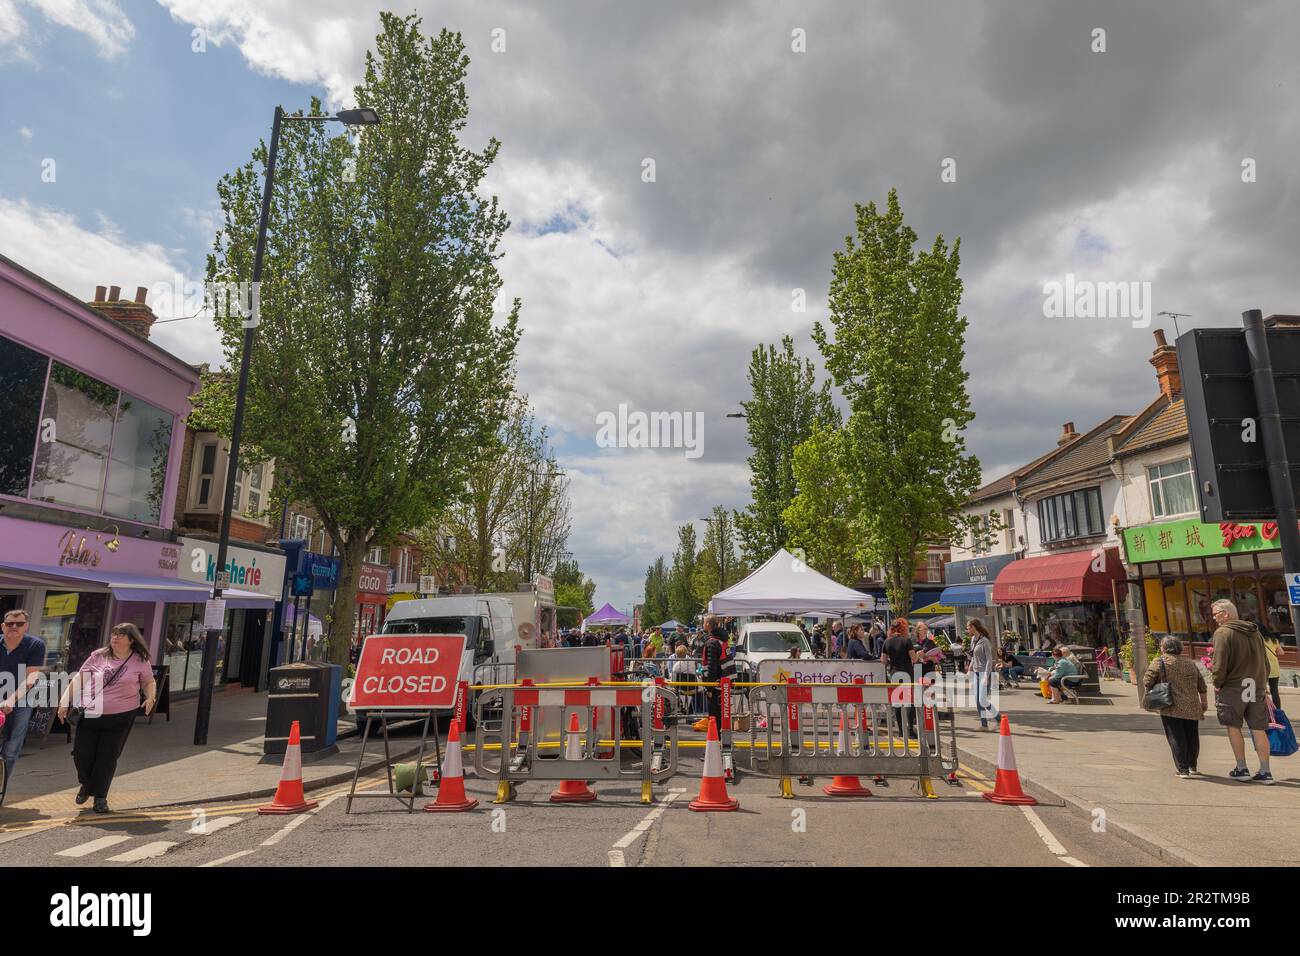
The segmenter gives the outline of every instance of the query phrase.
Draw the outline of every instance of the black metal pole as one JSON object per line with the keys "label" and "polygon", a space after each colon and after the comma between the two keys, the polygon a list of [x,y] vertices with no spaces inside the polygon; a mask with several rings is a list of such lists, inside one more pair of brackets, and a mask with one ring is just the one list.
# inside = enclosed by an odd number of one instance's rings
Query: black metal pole
{"label": "black metal pole", "polygon": [[[260,297],[259,284],[261,279],[282,115],[282,109],[277,106],[274,113],[272,134],[268,150],[267,168],[253,268],[251,297],[248,301],[253,315],[245,317],[238,388],[236,399],[215,569],[213,599],[221,599],[223,591],[222,576],[225,571],[229,540],[250,362]],[[194,738],[195,745],[206,745],[215,675],[217,646],[222,628],[207,631],[204,644],[201,677]]]}
{"label": "black metal pole", "polygon": [[[1259,416],[1259,430],[1267,463],[1271,493],[1277,516],[1279,539],[1284,571],[1288,573],[1300,571],[1300,528],[1297,523],[1297,508],[1281,420],[1281,416],[1264,324],[1261,310],[1255,309],[1243,312],[1243,322]],[[1300,646],[1300,620],[1292,616],[1298,646]]]}

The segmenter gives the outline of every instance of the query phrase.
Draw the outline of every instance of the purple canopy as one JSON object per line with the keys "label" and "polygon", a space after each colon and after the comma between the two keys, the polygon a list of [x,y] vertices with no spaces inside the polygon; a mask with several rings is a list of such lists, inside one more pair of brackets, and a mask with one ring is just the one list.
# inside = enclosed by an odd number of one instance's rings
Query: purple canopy
{"label": "purple canopy", "polygon": [[629,618],[614,608],[607,602],[603,607],[587,618],[583,622],[585,626],[609,624],[621,624],[625,625],[629,623]]}

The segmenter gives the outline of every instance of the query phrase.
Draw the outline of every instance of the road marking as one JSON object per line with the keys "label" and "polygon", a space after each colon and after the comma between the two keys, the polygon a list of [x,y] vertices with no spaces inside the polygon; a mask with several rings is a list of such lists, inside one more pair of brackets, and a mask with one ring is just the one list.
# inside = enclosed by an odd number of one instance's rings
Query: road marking
{"label": "road marking", "polygon": [[672,788],[657,806],[653,809],[630,831],[613,844],[613,848],[607,852],[610,867],[622,867],[626,865],[623,851],[643,836],[660,816],[665,812],[669,804],[682,794],[686,792],[686,788]]}
{"label": "road marking", "polygon": [[274,846],[300,825],[325,808],[343,794],[336,794],[323,801],[316,807],[297,816],[261,843],[261,846]]}
{"label": "road marking", "polygon": [[1074,866],[1086,867],[1086,864],[1068,855],[1068,851],[1055,837],[1031,807],[1022,805],[1020,808],[1033,827],[1050,851],[1064,862]]}
{"label": "road marking", "polygon": [[205,836],[210,835],[235,824],[242,822],[246,818],[235,816],[224,816],[209,820],[205,820],[201,829],[197,830],[193,829],[187,831],[198,836]]}
{"label": "road marking", "polygon": [[256,851],[253,849],[245,849],[229,855],[200,865],[200,868],[216,867],[251,854]]}
{"label": "road marking", "polygon": [[111,835],[100,838],[57,852],[56,856],[76,858],[82,857],[121,843],[132,838],[128,835]]}
{"label": "road marking", "polygon": [[133,862],[161,856],[178,843],[171,841],[155,841],[118,855],[107,858],[107,862]]}

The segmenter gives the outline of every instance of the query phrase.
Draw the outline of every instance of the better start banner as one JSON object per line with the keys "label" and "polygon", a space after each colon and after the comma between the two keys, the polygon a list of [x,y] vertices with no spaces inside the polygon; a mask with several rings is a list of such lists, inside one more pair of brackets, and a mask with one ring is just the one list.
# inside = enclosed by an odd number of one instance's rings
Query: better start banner
{"label": "better start banner", "polygon": [[455,702],[459,666],[466,642],[465,635],[369,635],[364,642],[348,706],[354,710],[423,710],[451,708]]}

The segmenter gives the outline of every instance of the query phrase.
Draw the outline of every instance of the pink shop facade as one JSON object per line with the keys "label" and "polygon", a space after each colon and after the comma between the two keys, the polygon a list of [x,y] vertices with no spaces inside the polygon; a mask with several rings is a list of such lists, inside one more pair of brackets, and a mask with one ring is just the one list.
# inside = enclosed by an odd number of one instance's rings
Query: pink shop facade
{"label": "pink shop facade", "polygon": [[49,666],[72,669],[105,640],[112,624],[129,621],[141,627],[156,662],[160,657],[166,606],[205,600],[207,588],[179,578],[180,549],[174,530],[174,509],[186,418],[200,381],[196,369],[5,257],[0,256],[0,609],[22,608],[29,613],[31,633],[45,639]]}

